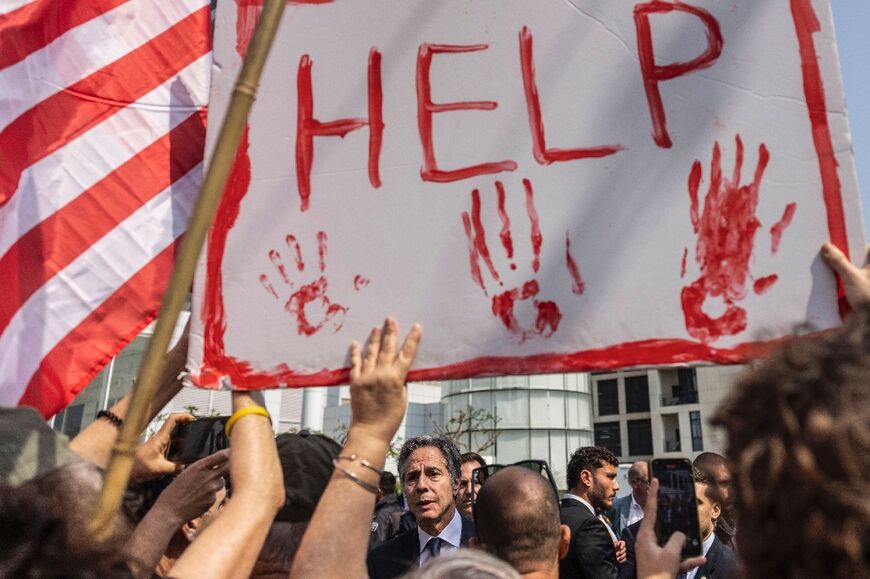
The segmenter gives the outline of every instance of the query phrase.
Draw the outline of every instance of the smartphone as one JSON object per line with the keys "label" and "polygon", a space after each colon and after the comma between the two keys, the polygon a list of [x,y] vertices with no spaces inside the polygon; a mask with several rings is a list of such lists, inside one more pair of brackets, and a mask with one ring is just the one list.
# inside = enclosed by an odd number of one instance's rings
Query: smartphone
{"label": "smartphone", "polygon": [[660,483],[657,502],[656,533],[659,546],[664,544],[675,531],[682,531],[688,537],[681,555],[684,558],[702,555],[702,540],[700,532],[692,464],[688,459],[682,458],[652,460],[652,476],[658,479]]}
{"label": "smartphone", "polygon": [[224,415],[215,417],[199,418],[193,421],[177,423],[172,432],[170,442],[166,452],[167,460],[179,464],[189,464],[230,446],[224,430],[226,424],[230,417]]}

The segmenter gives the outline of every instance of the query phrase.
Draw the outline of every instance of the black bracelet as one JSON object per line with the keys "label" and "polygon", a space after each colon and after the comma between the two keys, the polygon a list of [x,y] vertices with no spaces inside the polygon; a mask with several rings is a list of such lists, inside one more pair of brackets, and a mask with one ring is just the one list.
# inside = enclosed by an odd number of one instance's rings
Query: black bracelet
{"label": "black bracelet", "polygon": [[117,428],[121,428],[123,424],[123,420],[118,416],[112,412],[108,410],[102,410],[97,413],[96,417],[97,419],[104,418],[113,424]]}

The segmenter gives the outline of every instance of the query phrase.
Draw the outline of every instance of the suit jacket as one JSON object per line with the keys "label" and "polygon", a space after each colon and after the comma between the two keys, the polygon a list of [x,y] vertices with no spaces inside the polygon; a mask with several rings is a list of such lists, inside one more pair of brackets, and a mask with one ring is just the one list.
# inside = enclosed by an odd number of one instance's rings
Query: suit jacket
{"label": "suit jacket", "polygon": [[703,565],[699,567],[695,575],[695,579],[735,579],[739,576],[738,571],[738,563],[736,555],[733,550],[723,544],[718,538],[714,538],[714,540],[706,555],[707,562]]}
{"label": "suit jacket", "polygon": [[[715,538],[706,555],[707,562],[698,568],[694,579],[736,579],[738,575],[738,562],[734,552]],[[626,543],[627,553],[627,558],[625,563],[621,565],[621,579],[636,579],[635,539],[641,523],[640,521],[623,530],[621,537]]]}
{"label": "suit jacket", "polygon": [[[419,557],[419,536],[416,528],[407,531],[376,547],[369,554],[367,560],[368,571],[370,579],[392,579],[401,576],[418,563]],[[475,535],[475,528],[472,521],[460,516],[462,525],[460,545],[467,546],[469,539]]]}
{"label": "suit jacket", "polygon": [[610,520],[614,531],[617,536],[621,535],[623,529],[627,527],[628,518],[629,518],[632,499],[632,494],[630,493],[627,495],[614,500],[612,509],[606,512],[606,515]]}
{"label": "suit jacket", "polygon": [[620,538],[626,543],[626,561],[620,565],[620,575],[621,579],[636,579],[636,563],[635,544],[636,536],[641,524],[642,520],[623,528]]}
{"label": "suit jacket", "polygon": [[560,579],[619,579],[619,566],[617,562],[613,540],[603,522],[593,515],[587,506],[572,498],[564,498],[561,503],[561,522],[571,529],[571,539],[568,554],[560,563]]}

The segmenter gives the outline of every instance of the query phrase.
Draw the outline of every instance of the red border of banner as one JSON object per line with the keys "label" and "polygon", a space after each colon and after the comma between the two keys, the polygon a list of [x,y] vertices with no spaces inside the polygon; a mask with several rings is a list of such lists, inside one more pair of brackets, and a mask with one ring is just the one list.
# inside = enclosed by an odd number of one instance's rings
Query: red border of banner
{"label": "red border of banner", "polygon": [[[227,377],[236,389],[262,389],[279,385],[291,387],[336,385],[348,382],[348,369],[344,368],[304,374],[294,372],[283,365],[270,372],[255,371],[248,362],[234,358],[225,352],[223,340],[225,328],[221,267],[228,234],[235,224],[241,202],[246,194],[251,179],[246,137],[239,150],[232,177],[222,200],[208,241],[206,278],[202,315],[205,320],[203,366],[201,374],[190,377],[198,386],[209,388],[219,388],[221,377]],[[542,354],[524,357],[480,357],[449,365],[412,370],[408,380],[446,379],[472,376],[587,371],[615,368],[704,362],[726,364],[740,363],[761,356],[779,341],[744,343],[732,348],[720,349],[695,341],[671,339],[651,339],[572,353]],[[811,0],[790,0],[801,60],[804,90],[823,189],[830,240],[849,255],[839,173],[827,116],[825,91],[812,34],[820,31],[820,25]],[[838,293],[841,315],[847,311],[842,285],[838,279]]]}

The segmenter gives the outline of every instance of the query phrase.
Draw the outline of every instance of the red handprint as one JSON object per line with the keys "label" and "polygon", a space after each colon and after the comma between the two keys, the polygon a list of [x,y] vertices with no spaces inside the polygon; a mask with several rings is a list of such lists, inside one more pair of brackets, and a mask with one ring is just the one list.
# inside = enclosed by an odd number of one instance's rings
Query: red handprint
{"label": "red handprint", "polygon": [[[695,259],[701,271],[701,277],[682,289],[681,298],[687,331],[692,337],[706,343],[727,335],[734,335],[743,331],[747,325],[747,311],[735,304],[746,297],[748,279],[753,279],[754,292],[761,295],[779,280],[775,274],[760,278],[752,278],[749,269],[749,262],[753,252],[756,232],[762,226],[756,215],[761,182],[769,160],[769,153],[764,143],[758,146],[758,159],[752,183],[740,185],[743,160],[743,141],[737,134],[735,167],[730,181],[722,176],[720,143],[714,144],[710,173],[710,183],[704,202],[703,211],[699,214],[699,192],[703,171],[700,161],[694,161],[689,177],[690,217],[697,239]],[[793,217],[796,205],[792,202],[786,206],[783,216],[771,229],[771,252],[776,253],[783,232]],[[715,318],[702,311],[707,297],[721,298],[725,311]],[[681,275],[685,275],[685,262],[688,252],[686,247],[683,256],[683,267]]]}
{"label": "red handprint", "polygon": [[[321,330],[326,324],[332,322],[332,333],[339,332],[344,322],[344,317],[348,310],[346,307],[333,303],[327,295],[328,282],[325,276],[325,261],[327,249],[327,234],[320,230],[317,234],[319,276],[316,280],[301,286],[291,294],[284,304],[284,310],[294,318],[299,335],[311,336]],[[278,250],[272,249],[268,255],[279,276],[288,289],[294,289],[295,285],[291,280],[283,258]],[[304,272],[305,267],[300,246],[295,236],[287,235],[285,239],[286,246],[292,252],[297,272]],[[322,310],[320,321],[315,324],[310,321],[306,311],[307,305],[318,302]],[[266,291],[276,299],[280,300],[279,295],[266,274],[262,274],[259,279]],[[368,284],[368,280],[357,274],[354,280],[354,286],[357,291]]]}
{"label": "red handprint", "polygon": [[[548,337],[557,331],[562,316],[558,305],[552,301],[538,299],[540,288],[537,279],[530,279],[512,288],[493,295],[491,299],[492,312],[508,330],[519,336],[521,343],[533,335]],[[462,220],[467,238],[472,278],[489,297],[480,266],[481,260],[493,280],[503,289],[504,283],[495,267],[486,241],[484,228],[481,218],[481,204],[479,190],[474,190],[471,194],[472,204],[471,213],[462,212]],[[537,273],[540,266],[540,256],[543,240],[534,203],[534,194],[530,181],[524,178],[526,208],[531,226],[530,243],[533,251],[532,270]],[[513,258],[514,250],[510,219],[505,208],[506,195],[503,183],[495,181],[497,195],[498,211],[502,226],[499,236],[511,270],[515,271],[517,266]],[[577,264],[570,252],[570,240],[566,237],[566,266],[574,281],[573,292],[582,295],[585,286],[581,278]],[[516,318],[515,309],[517,302],[529,301],[534,309],[534,321],[530,327],[523,327]]]}

